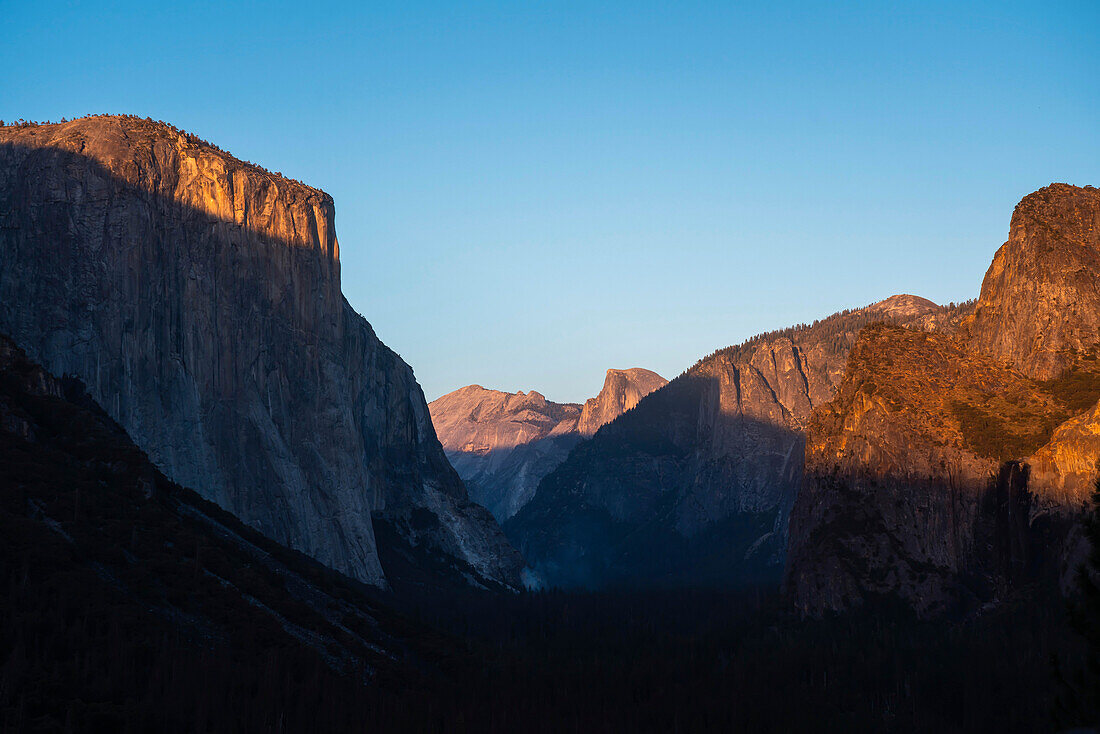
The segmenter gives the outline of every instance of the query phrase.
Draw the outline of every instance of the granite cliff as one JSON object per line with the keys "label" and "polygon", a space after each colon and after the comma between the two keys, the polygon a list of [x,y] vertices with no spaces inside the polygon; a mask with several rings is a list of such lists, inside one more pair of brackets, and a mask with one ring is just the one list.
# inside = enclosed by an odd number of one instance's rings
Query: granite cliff
{"label": "granite cliff", "polygon": [[449,459],[465,482],[472,498],[486,507],[502,522],[513,515],[531,499],[540,480],[562,462],[577,443],[596,432],[598,428],[636,405],[642,397],[667,383],[659,374],[640,368],[608,369],[601,392],[583,405],[553,403],[536,391],[511,394],[471,385],[445,395],[429,404],[429,409],[438,434]]}
{"label": "granite cliff", "polygon": [[576,429],[579,434],[586,437],[595,434],[600,427],[614,420],[623,413],[632,409],[648,394],[666,385],[669,381],[656,373],[642,368],[633,368],[625,370],[610,369],[606,372],[604,384],[596,397],[587,399],[581,410]]}
{"label": "granite cliff", "polygon": [[[382,342],[342,297],[333,201],[326,193],[240,161],[211,145],[161,123],[124,116],[102,116],[58,124],[0,127],[0,327],[53,373],[79,376],[91,394],[172,480],[193,488],[269,536],[363,581],[385,584],[387,557],[402,570],[426,563],[480,585],[515,585],[521,561],[486,510],[468,500],[462,482],[446,460],[412,370]],[[375,530],[386,537],[380,549]]]}
{"label": "granite cliff", "polygon": [[1084,353],[1100,344],[1100,284],[1095,275],[1100,272],[1100,190],[1092,187],[1076,187],[1065,184],[1052,184],[1025,197],[1016,207],[1011,219],[1009,239],[997,252],[983,280],[978,306],[968,329],[973,347],[1012,365],[1028,375],[1042,380],[1056,377]]}
{"label": "granite cliff", "polygon": [[540,579],[553,586],[666,585],[693,583],[732,585],[754,581],[779,581],[786,551],[788,515],[801,482],[804,449],[803,428],[815,407],[831,400],[843,375],[848,352],[864,325],[886,320],[931,330],[954,328],[968,307],[944,308],[924,299],[903,295],[816,322],[762,335],[709,356],[578,446],[564,463],[543,479],[531,501],[504,528]]}
{"label": "granite cliff", "polygon": [[1002,600],[1046,579],[1068,582],[1080,551],[1073,523],[1096,470],[1100,447],[1096,430],[1100,377],[1095,352],[1100,305],[1093,294],[1100,271],[1100,240],[1093,234],[1098,192],[1057,183],[1023,199],[1013,215],[1009,240],[995,255],[973,314],[954,333],[930,334],[882,325],[865,328],[849,359],[835,400],[816,409],[809,422],[805,478],[791,518],[787,587],[799,609],[810,614],[846,609],[876,597],[899,597],[923,616],[935,616]]}

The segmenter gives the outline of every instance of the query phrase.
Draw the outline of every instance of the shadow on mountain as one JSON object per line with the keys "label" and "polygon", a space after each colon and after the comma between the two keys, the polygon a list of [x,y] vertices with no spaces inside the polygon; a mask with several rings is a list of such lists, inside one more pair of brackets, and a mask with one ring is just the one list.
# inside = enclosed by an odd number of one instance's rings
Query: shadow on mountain
{"label": "shadow on mountain", "polygon": [[229,722],[246,731],[348,731],[370,720],[384,721],[397,706],[388,694],[423,682],[420,655],[437,656],[441,638],[403,620],[368,595],[368,588],[262,536],[216,506],[166,479],[73,379],[57,380],[29,361],[8,339],[0,336],[0,581],[6,589],[0,610],[0,729],[7,731],[225,731]]}
{"label": "shadow on mountain", "polygon": [[792,543],[785,584],[801,612],[814,615],[858,607],[875,598],[892,598],[910,605],[922,617],[966,618],[991,605],[1003,604],[1012,599],[1046,598],[1057,604],[1062,597],[1060,587],[1075,569],[1074,553],[1066,552],[1075,540],[1076,513],[1045,508],[1029,489],[1030,470],[1026,462],[1004,461],[996,474],[984,480],[937,479],[869,473],[810,473],[791,518]]}
{"label": "shadow on mountain", "polygon": [[[1070,650],[1057,608],[1031,603],[996,610],[964,626],[922,625],[905,606],[868,605],[862,612],[823,621],[794,620],[774,590],[747,588],[734,591],[685,590],[574,594],[425,593],[416,599],[371,590],[261,536],[216,506],[166,480],[74,381],[52,380],[0,340],[0,351],[12,366],[0,370],[0,578],[0,730],[21,732],[440,731],[470,732],[647,731],[1035,731],[1049,728],[1050,655]],[[1017,555],[1010,540],[1003,544],[1012,565]],[[395,603],[416,619],[388,612]]]}
{"label": "shadow on mountain", "polygon": [[499,447],[480,452],[447,451],[446,455],[456,470],[464,479],[470,498],[489,510],[499,522],[503,522],[517,513],[534,495],[540,481],[566,459],[573,448],[586,439],[577,432],[561,435],[552,435],[508,447]]}
{"label": "shadow on mountain", "polygon": [[[712,585],[723,590],[651,589],[637,592],[493,594],[448,585],[458,572],[445,549],[413,541],[439,531],[439,516],[397,502],[429,472],[463,511],[462,484],[434,444],[432,424],[388,422],[364,429],[361,450],[380,479],[371,489],[398,503],[373,516],[380,557],[398,592],[407,578],[415,621],[391,611],[405,595],[377,592],[277,543],[164,476],[72,380],[51,381],[18,357],[0,376],[0,722],[0,730],[24,732],[237,731],[974,731],[1025,732],[1049,730],[1050,656],[1074,649],[1063,628],[1061,606],[1027,601],[993,610],[964,625],[927,625],[902,606],[868,606],[846,617],[797,620],[774,589],[783,557],[788,483],[764,498],[757,493],[764,477],[801,475],[801,435],[772,424],[714,411],[715,380],[688,377],[640,402],[637,421],[612,423],[572,452],[580,464],[559,467],[545,501],[536,498],[521,535],[549,563],[576,553],[584,575],[573,585]],[[140,352],[167,370],[146,386],[161,402],[140,407],[129,392],[108,396],[113,415],[142,414],[142,425],[152,426],[184,401],[168,370],[186,341],[202,334],[180,332],[182,313],[132,309],[112,315],[119,325],[148,324]],[[260,428],[234,413],[233,392],[256,389],[229,349],[212,365],[195,365],[226,400],[208,408],[226,419],[215,438],[233,448],[218,459],[226,470],[279,479]],[[271,318],[292,325],[303,304],[318,297],[327,276],[305,248],[272,241],[274,267],[297,274],[302,296],[285,292],[270,312],[242,292],[230,336],[243,339]],[[1019,542],[1019,494],[990,499],[1010,509],[974,535],[1012,584],[1027,582],[1034,542]],[[35,298],[75,271],[25,273],[19,293],[4,293],[0,308],[21,313],[26,328],[53,335],[71,317],[68,305]],[[52,228],[35,246],[53,247],[55,259],[69,257],[74,226],[61,191],[40,191],[33,201]],[[252,255],[228,236],[193,254],[246,266]],[[288,415],[318,408],[302,396],[316,374],[280,388]],[[137,288],[151,304],[160,290],[197,287],[192,283],[136,278],[109,287]],[[286,441],[324,452],[328,437],[288,423]],[[134,272],[164,273],[166,253],[132,251]],[[739,436],[725,453],[701,439],[703,422]],[[561,550],[554,522],[576,522],[585,546]],[[196,227],[231,232],[239,226],[197,210],[186,213]],[[127,367],[120,357],[98,365],[103,382],[118,384]],[[99,165],[95,181],[67,180],[102,195],[114,174]],[[87,171],[82,158],[49,150],[60,170]],[[32,244],[0,210],[0,226],[20,248]],[[163,209],[180,203],[134,188],[126,193]],[[397,365],[400,359],[383,347],[372,354],[374,368]],[[314,343],[277,357],[312,364]],[[764,469],[752,474],[742,458],[763,447]],[[368,393],[383,412],[401,397],[384,391]],[[111,225],[145,232],[147,221]],[[364,340],[366,322],[348,341]]]}
{"label": "shadow on mountain", "polygon": [[800,480],[804,440],[800,432],[721,408],[718,378],[688,373],[644,398],[635,408],[599,430],[592,439],[577,446],[566,461],[542,481],[532,501],[503,527],[541,581],[551,587],[596,589],[614,587],[649,588],[695,586],[733,588],[750,584],[779,585],[786,542],[786,519]]}

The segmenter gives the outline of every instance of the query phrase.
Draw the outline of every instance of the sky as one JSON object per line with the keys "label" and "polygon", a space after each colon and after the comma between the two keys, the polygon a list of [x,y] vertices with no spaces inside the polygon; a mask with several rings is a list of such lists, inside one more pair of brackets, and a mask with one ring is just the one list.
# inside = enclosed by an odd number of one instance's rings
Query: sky
{"label": "sky", "polygon": [[976,297],[994,251],[1006,239],[1012,209],[1022,196],[1054,181],[1100,186],[1100,4],[1094,0],[1033,2],[815,3],[294,2],[125,3],[0,0],[4,40],[0,47],[0,119],[56,120],[91,113],[128,113],[169,121],[239,156],[328,191],[336,201],[344,294],[386,343],[411,364],[429,400],[470,383],[509,391],[536,389],[555,401],[580,401],[598,393],[606,368],[647,367],[671,378],[716,349],[774,329],[909,292],[943,303]]}

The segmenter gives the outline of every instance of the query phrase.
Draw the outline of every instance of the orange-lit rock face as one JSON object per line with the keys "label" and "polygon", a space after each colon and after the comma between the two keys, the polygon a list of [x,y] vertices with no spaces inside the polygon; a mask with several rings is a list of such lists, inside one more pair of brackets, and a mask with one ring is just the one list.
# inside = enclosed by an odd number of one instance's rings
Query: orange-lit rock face
{"label": "orange-lit rock face", "polygon": [[997,252],[983,282],[979,302],[970,328],[973,346],[1019,368],[1025,374],[1042,379],[1055,377],[1073,362],[1074,352],[1083,352],[1100,345],[1100,189],[1053,184],[1023,198],[1013,213],[1008,241]]}
{"label": "orange-lit rock face", "polygon": [[[983,513],[990,477],[996,476],[1000,462],[1020,450],[1030,454],[1048,439],[1053,426],[1065,417],[1064,409],[1034,381],[992,359],[972,353],[954,335],[930,334],[879,324],[864,329],[851,354],[835,400],[814,410],[807,433],[805,476],[790,521],[790,550],[785,581],[798,606],[809,613],[841,609],[860,603],[867,595],[894,594],[910,602],[919,613],[935,615],[956,604],[957,578],[979,566],[975,553],[984,524]],[[1012,425],[996,424],[982,411],[1000,408],[1011,411]]]}
{"label": "orange-lit rock face", "polygon": [[1079,506],[1086,500],[1098,475],[1098,461],[1100,457],[1100,403],[1094,408],[1067,421],[1056,429],[1050,441],[1028,459],[1032,469],[1032,482],[1037,492],[1051,501],[1069,507]]}
{"label": "orange-lit rock face", "polygon": [[654,372],[640,368],[632,368],[627,370],[609,369],[606,374],[604,384],[597,397],[588,399],[583,406],[577,425],[577,431],[586,436],[592,435],[601,427],[637,405],[640,400],[651,392],[664,386],[668,381]]}
{"label": "orange-lit rock face", "polygon": [[[156,196],[176,202],[219,222],[235,224],[283,245],[316,249],[335,261],[338,257],[334,219],[334,204],[329,194],[238,160],[227,153],[162,125],[134,118],[100,117],[79,119],[68,123],[25,127],[6,127],[0,139],[6,146],[35,148],[38,161],[30,165],[49,165],[50,149],[94,160],[102,174],[110,174]],[[91,195],[95,196],[95,181],[88,180]]]}
{"label": "orange-lit rock face", "polygon": [[[408,365],[378,340],[369,324],[351,309],[341,295],[333,201],[323,192],[265,171],[164,125],[126,117],[97,117],[56,125],[0,129],[0,328],[54,373],[79,375],[95,398],[172,479],[201,492],[270,536],[366,582],[384,582],[374,529],[382,521],[404,542],[438,551],[475,576],[515,584],[521,562],[486,511],[469,503],[436,438],[421,391]],[[413,513],[434,521],[411,523]]]}

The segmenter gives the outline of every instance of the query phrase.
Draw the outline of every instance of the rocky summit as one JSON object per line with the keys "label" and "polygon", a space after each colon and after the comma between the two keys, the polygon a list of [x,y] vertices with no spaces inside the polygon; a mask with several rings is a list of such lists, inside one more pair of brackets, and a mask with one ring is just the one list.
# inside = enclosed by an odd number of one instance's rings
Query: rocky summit
{"label": "rocky summit", "polygon": [[447,462],[412,370],[377,338],[370,326],[342,297],[333,199],[323,192],[242,161],[197,138],[160,123],[127,116],[101,116],[66,123],[0,127],[0,329],[54,374],[74,375],[170,479],[199,491],[265,534],[365,582],[385,585],[387,577],[426,566],[477,585],[514,586],[522,563],[486,510],[468,500],[462,481]]}
{"label": "rocky summit", "polygon": [[625,370],[611,369],[607,371],[602,389],[596,397],[588,399],[583,405],[576,429],[579,434],[586,437],[595,434],[600,427],[614,420],[624,413],[632,409],[648,394],[666,385],[668,381],[656,373],[642,368],[633,368]]}
{"label": "rocky summit", "polygon": [[601,392],[581,405],[549,401],[537,391],[509,393],[471,385],[447,394],[429,404],[431,416],[448,457],[468,487],[471,497],[489,509],[500,522],[511,517],[531,499],[541,479],[561,463],[577,443],[637,404],[644,396],[667,383],[659,374],[640,368],[608,369]]}
{"label": "rocky summit", "polygon": [[834,398],[849,352],[863,326],[885,320],[930,330],[954,328],[968,307],[944,308],[919,297],[901,294],[864,308],[842,312],[821,321],[765,334],[712,354],[597,433],[592,440],[578,446],[564,463],[543,479],[531,501],[504,528],[541,580],[553,586],[663,585],[700,584],[726,586],[780,579],[787,545],[787,519],[801,483],[804,446],[803,429],[814,408]]}
{"label": "rocky summit", "polygon": [[978,306],[968,327],[972,346],[1012,365],[1028,375],[1041,379],[1054,378],[1086,353],[1100,345],[1100,284],[1095,277],[1100,270],[1100,189],[1054,183],[1025,197],[1017,206],[1011,218],[1009,239],[997,252],[983,280]]}

